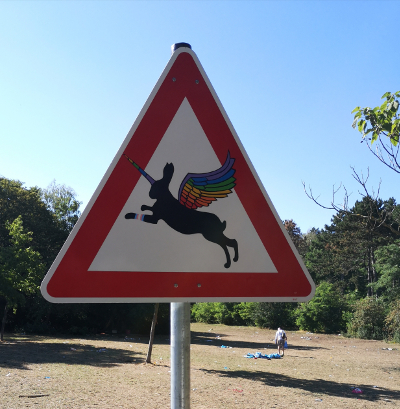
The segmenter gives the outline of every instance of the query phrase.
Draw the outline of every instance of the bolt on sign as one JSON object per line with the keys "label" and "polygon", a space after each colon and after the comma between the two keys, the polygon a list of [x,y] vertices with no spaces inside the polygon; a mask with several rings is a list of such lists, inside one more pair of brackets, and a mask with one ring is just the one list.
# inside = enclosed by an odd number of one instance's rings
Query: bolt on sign
{"label": "bolt on sign", "polygon": [[41,290],[44,297],[50,302],[142,302],[260,301],[308,301],[315,293],[315,285],[283,226],[275,209],[201,64],[189,45],[183,43],[175,51],[83,213],[42,283]]}

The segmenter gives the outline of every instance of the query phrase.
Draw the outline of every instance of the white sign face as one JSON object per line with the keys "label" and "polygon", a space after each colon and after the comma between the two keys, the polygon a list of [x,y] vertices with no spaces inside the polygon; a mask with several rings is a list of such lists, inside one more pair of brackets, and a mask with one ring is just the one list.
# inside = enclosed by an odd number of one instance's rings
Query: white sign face
{"label": "white sign face", "polygon": [[[238,197],[234,191],[226,197],[213,202],[207,207],[203,207],[196,210],[214,213],[222,221],[226,221],[225,236],[238,240],[239,260],[232,263],[228,269],[224,267],[226,259],[223,249],[217,244],[206,240],[201,234],[184,235],[174,230],[161,220],[156,224],[146,223],[142,221],[124,219],[127,213],[151,214],[151,211],[141,211],[141,205],[153,206],[155,200],[149,197],[150,184],[145,178],[141,177],[88,270],[93,271],[126,271],[227,272],[278,273]],[[177,198],[181,182],[188,173],[206,173],[217,169],[222,166],[217,157],[187,99],[185,98],[153,155],[145,170],[155,180],[162,178],[165,163],[174,163],[174,174],[169,187],[173,196]],[[132,165],[131,172],[138,172]],[[233,249],[229,249],[233,258]],[[239,179],[237,183],[245,183]],[[132,157],[140,165],[139,161]]]}

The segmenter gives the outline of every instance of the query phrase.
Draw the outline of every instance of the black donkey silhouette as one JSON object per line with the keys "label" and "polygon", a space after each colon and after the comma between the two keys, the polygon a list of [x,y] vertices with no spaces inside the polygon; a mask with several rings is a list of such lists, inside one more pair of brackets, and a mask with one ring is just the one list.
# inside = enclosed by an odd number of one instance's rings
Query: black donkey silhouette
{"label": "black donkey silhouette", "polygon": [[141,211],[151,211],[153,215],[130,213],[125,214],[125,219],[137,219],[148,223],[157,224],[159,220],[164,220],[166,224],[179,233],[186,235],[200,233],[207,240],[222,246],[226,257],[225,269],[232,265],[228,247],[232,247],[234,251],[233,261],[237,262],[239,257],[238,252],[238,245],[236,240],[227,238],[223,233],[226,228],[226,221],[222,222],[215,214],[196,210],[199,207],[207,206],[214,201],[227,196],[235,185],[234,169],[232,169],[235,159],[231,158],[228,152],[226,161],[222,167],[212,172],[199,174],[188,173],[180,185],[178,200],[170,192],[169,187],[174,171],[173,163],[167,163],[163,170],[163,177],[159,180],[155,180],[126,155],[124,155],[133,166],[150,182],[151,186],[149,193],[150,199],[157,199],[153,206],[141,205]]}

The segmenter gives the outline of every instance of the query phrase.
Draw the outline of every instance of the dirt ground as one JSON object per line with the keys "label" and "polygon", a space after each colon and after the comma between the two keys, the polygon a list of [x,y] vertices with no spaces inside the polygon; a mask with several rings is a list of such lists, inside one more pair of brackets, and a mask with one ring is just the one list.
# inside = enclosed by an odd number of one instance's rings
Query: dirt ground
{"label": "dirt ground", "polygon": [[[351,339],[336,335],[311,334],[303,332],[287,332],[289,347],[282,359],[269,360],[243,358],[248,352],[275,353],[276,349],[273,340],[275,331],[246,327],[232,327],[192,323],[191,358],[191,409],[243,408],[248,409],[277,408],[363,408],[400,407],[400,345],[382,342]],[[149,339],[134,335],[122,336],[102,335],[78,338],[43,337],[6,334],[5,341],[0,344],[0,409],[39,408],[109,408],[162,409],[170,407],[170,349],[168,336],[156,336],[152,357],[153,364],[144,364]],[[353,387],[363,389],[363,394],[352,394]]]}

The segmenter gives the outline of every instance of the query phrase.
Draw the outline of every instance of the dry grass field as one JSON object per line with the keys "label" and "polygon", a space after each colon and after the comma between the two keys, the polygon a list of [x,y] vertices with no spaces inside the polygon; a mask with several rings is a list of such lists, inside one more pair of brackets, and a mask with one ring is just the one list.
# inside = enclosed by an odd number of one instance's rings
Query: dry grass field
{"label": "dry grass field", "polygon": [[[233,327],[195,323],[191,325],[192,332],[191,351],[191,409],[212,409],[243,408],[247,409],[282,408],[387,408],[400,407],[400,345],[382,342],[350,339],[335,335],[309,334],[302,332],[288,332],[289,348],[282,359],[271,360],[243,358],[249,352],[275,353],[276,349],[273,343],[274,331],[245,327]],[[78,338],[43,337],[6,334],[5,341],[0,344],[0,407],[6,409],[35,408],[108,408],[161,409],[170,408],[170,350],[167,336],[156,336],[151,365],[144,363],[149,339],[129,334],[128,340],[121,336],[102,335]],[[353,387],[362,388],[363,394],[352,394]],[[221,349],[221,344],[230,347]]]}

